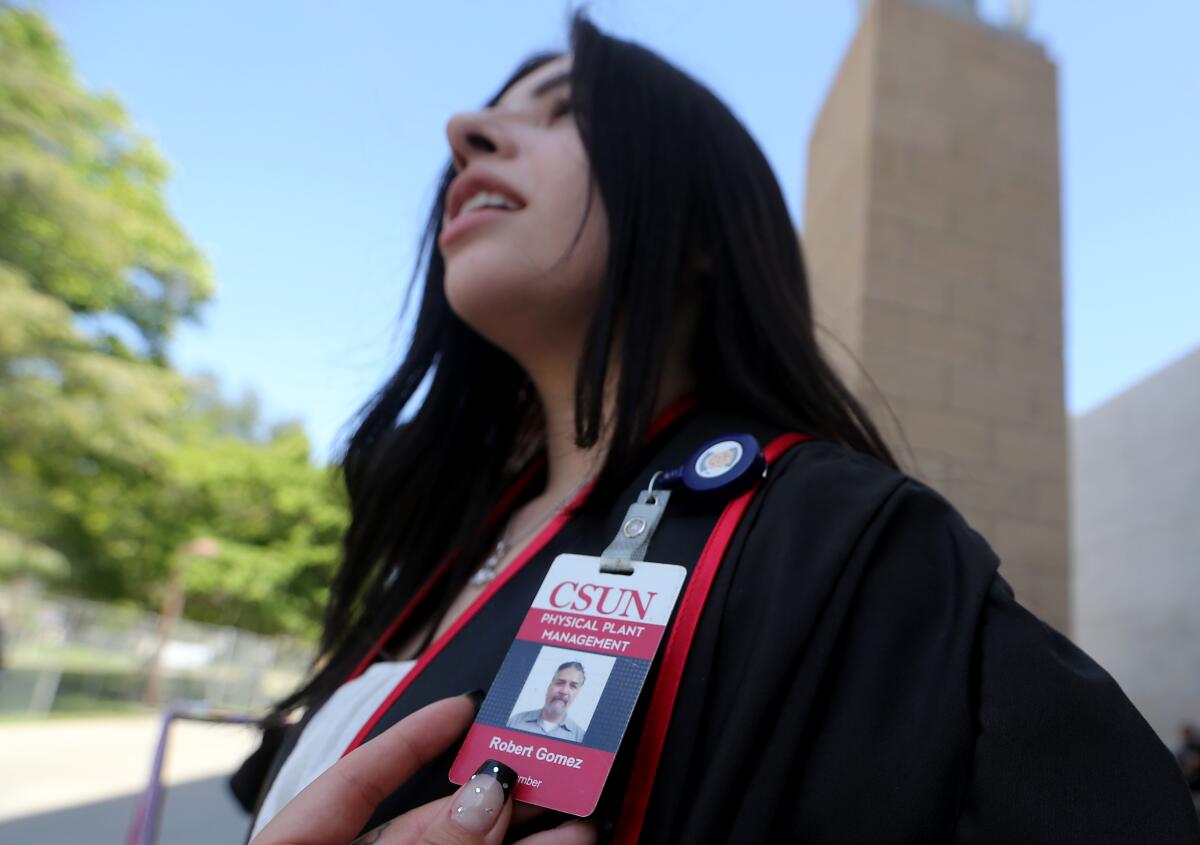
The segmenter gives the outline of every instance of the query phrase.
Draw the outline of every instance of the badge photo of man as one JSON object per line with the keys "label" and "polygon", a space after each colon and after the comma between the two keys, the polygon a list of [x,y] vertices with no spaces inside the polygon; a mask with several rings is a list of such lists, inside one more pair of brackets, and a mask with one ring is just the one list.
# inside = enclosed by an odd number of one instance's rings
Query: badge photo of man
{"label": "badge photo of man", "polygon": [[507,724],[509,728],[542,734],[556,738],[578,742],[582,741],[584,730],[567,715],[586,679],[586,671],[579,661],[570,661],[560,664],[547,688],[542,708],[513,713]]}

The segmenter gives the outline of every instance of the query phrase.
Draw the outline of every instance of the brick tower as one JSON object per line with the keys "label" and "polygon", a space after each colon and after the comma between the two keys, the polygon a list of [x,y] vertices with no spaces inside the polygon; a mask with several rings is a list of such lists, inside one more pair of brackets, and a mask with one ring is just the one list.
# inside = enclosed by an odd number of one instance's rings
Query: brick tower
{"label": "brick tower", "polygon": [[979,20],[967,0],[875,0],[864,7],[861,23],[814,126],[809,151],[804,244],[823,347],[880,423],[906,469],[946,495],[996,550],[1020,601],[1057,629],[1070,633],[1066,431],[1063,392],[1061,258],[1056,68],[1039,45]]}

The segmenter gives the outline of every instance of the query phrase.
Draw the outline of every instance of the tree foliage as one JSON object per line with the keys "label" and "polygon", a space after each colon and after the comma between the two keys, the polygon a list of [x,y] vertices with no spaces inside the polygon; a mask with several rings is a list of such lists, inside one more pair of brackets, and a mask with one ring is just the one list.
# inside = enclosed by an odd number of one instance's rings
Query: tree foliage
{"label": "tree foliage", "polygon": [[149,139],[134,131],[123,108],[113,95],[88,93],[75,80],[70,61],[53,32],[39,14],[5,5],[0,10],[0,182],[4,187],[0,216],[0,256],[25,275],[31,289],[57,299],[76,314],[95,318],[93,335],[116,352],[123,352],[130,327],[152,360],[162,361],[166,339],[180,318],[191,317],[212,292],[211,273],[202,255],[169,213],[162,192],[170,170]]}
{"label": "tree foliage", "polygon": [[177,445],[168,458],[167,473],[173,482],[170,510],[186,529],[187,537],[210,537],[217,540],[217,554],[186,560],[189,615],[200,620],[232,622],[256,630],[315,634],[328,593],[327,588],[348,515],[344,494],[333,471],[312,466],[308,439],[297,423],[282,423],[260,433],[256,399],[250,394],[237,406],[222,402],[213,383],[195,383],[191,412],[179,421]]}
{"label": "tree foliage", "polygon": [[[69,58],[48,24],[35,12],[0,3],[0,576],[35,572],[61,588],[89,596],[155,606],[173,566],[187,567],[188,616],[271,631],[313,632],[344,519],[345,505],[327,470],[312,466],[307,439],[296,424],[284,424],[264,432],[254,395],[226,403],[213,379],[187,379],[170,366],[166,352],[173,329],[183,320],[193,320],[214,292],[213,274],[204,257],[171,214],[162,193],[170,171],[150,140],[137,133],[116,97],[86,91],[77,83]],[[183,552],[198,536],[215,540],[216,555],[198,557]]]}

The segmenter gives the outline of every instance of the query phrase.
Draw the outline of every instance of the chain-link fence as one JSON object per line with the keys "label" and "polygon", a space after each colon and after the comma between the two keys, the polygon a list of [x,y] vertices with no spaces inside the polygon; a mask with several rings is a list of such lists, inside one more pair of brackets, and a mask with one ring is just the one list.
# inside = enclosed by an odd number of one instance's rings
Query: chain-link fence
{"label": "chain-link fence", "polygon": [[159,614],[80,599],[44,595],[33,588],[0,587],[0,715],[135,711],[143,709],[152,675],[158,673],[155,695],[162,703],[180,699],[201,700],[212,706],[254,713],[290,691],[306,670],[313,652],[301,642],[284,638],[270,638],[233,628],[179,620],[164,642]]}

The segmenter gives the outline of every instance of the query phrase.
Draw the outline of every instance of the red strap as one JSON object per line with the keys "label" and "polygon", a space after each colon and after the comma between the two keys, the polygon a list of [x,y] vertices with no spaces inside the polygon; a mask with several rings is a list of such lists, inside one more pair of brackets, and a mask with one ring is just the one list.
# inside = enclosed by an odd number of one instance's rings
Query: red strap
{"label": "red strap", "polygon": [[[359,746],[390,707],[431,662],[507,581],[512,579],[558,532],[570,519],[573,511],[584,501],[594,485],[594,481],[584,486],[562,510],[524,547],[519,555],[502,571],[441,636],[434,640],[408,672],[362,727],[342,754],[343,757]],[[691,392],[677,399],[665,408],[651,424],[646,436],[647,441],[672,422],[698,403],[698,394]],[[388,627],[393,631],[412,610],[431,585],[426,585],[402,613],[400,620]],[[377,642],[370,657],[374,656],[386,641],[386,637]],[[441,563],[434,577],[438,578],[448,565],[448,561]],[[364,670],[369,663],[369,658],[360,665],[355,674]]]}
{"label": "red strap", "polygon": [[[690,647],[711,587],[729,543],[750,501],[761,484],[756,484],[754,488],[727,504],[710,536],[690,577],[668,640],[641,736],[614,841],[618,845],[636,842],[640,834],[658,764]],[[769,465],[792,445],[811,438],[801,433],[787,433],[776,438],[763,451]]]}
{"label": "red strap", "polygon": [[[456,548],[451,551],[436,568],[433,574],[405,606],[343,683],[350,681],[362,674],[371,664],[385,643],[389,641],[395,632],[409,617],[446,573],[460,551]],[[485,525],[489,525],[510,508],[512,501],[544,465],[544,453],[542,453],[522,472],[500,499],[485,521]]]}
{"label": "red strap", "polygon": [[[436,567],[433,574],[404,607],[352,672],[345,678],[344,683],[357,678],[370,666],[383,646],[412,614],[433,588],[449,570],[459,550],[454,548]],[[544,465],[546,455],[542,451],[518,477],[497,503],[485,521],[485,525],[489,525],[510,509],[512,502]],[[651,424],[646,435],[647,440],[654,437],[665,427],[699,403],[698,394],[693,391],[684,394],[665,407]],[[513,569],[518,562],[523,563],[527,556],[522,555],[520,561],[514,561],[507,569]],[[582,501],[584,496],[580,496],[567,507],[568,513],[577,501]],[[467,609],[472,614],[475,607]],[[589,484],[584,493],[591,489]],[[413,675],[418,667],[414,667]]]}
{"label": "red strap", "polygon": [[557,533],[570,518],[570,513],[589,494],[594,482],[589,482],[562,511],[525,546],[519,556],[500,572],[488,586],[454,622],[451,627],[432,643],[362,727],[341,756],[348,754],[362,743],[389,708],[459,632],[509,579],[515,576],[533,556],[537,554]]}

